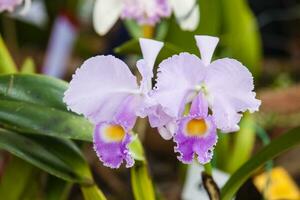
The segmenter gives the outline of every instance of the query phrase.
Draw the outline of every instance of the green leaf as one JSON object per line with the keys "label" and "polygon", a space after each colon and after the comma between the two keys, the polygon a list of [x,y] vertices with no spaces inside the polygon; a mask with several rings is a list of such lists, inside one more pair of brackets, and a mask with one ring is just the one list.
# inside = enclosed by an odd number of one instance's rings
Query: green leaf
{"label": "green leaf", "polygon": [[137,135],[137,133],[134,137],[133,135],[133,139],[129,145],[129,149],[132,154],[132,157],[136,160],[145,162],[143,161],[145,161],[144,150],[143,152],[143,147]]}
{"label": "green leaf", "polygon": [[199,52],[195,42],[194,35],[199,35],[203,34],[207,35],[218,36],[220,33],[220,24],[221,26],[220,17],[220,5],[219,0],[209,0],[211,1],[203,0],[198,0],[200,13],[200,20],[198,28],[194,31],[183,31],[179,26],[175,18],[171,18],[167,36],[166,35],[165,41],[169,43],[173,44],[181,48],[185,51],[196,54]]}
{"label": "green leaf", "polygon": [[115,53],[124,55],[127,54],[134,54],[139,55],[141,51],[140,50],[139,43],[138,39],[132,39],[115,48],[114,51]]}
{"label": "green leaf", "polygon": [[89,167],[82,155],[80,151],[77,147],[72,141],[49,137],[45,137],[30,135],[30,137],[23,135],[15,133],[2,129],[0,129],[0,148],[7,151],[20,158],[45,171],[51,174],[67,181],[76,182],[84,184],[91,184],[93,181],[90,174]]}
{"label": "green leaf", "polygon": [[16,157],[12,157],[8,165],[5,167],[4,174],[1,178],[0,185],[0,189],[1,199],[10,200],[15,200],[24,199],[23,193],[24,195],[30,191],[26,191],[27,187],[27,185],[32,185],[34,181],[35,180],[30,180],[34,178],[34,167],[28,163]]}
{"label": "green leaf", "polygon": [[29,58],[26,58],[22,66],[21,67],[20,72],[24,74],[34,74],[35,72],[35,65],[33,59],[31,57],[27,57]]}
{"label": "green leaf", "polygon": [[63,94],[69,85],[65,82],[51,77],[39,75],[19,74],[12,74],[8,75],[0,75],[0,99],[9,99],[27,102],[51,107],[62,110],[66,110],[66,105],[62,102]]}
{"label": "green leaf", "polygon": [[131,182],[134,196],[136,200],[155,200],[155,193],[150,175],[149,175],[147,163],[144,153],[143,147],[137,135],[135,135],[133,141],[130,143],[129,148],[133,155],[132,154],[133,157],[136,161],[135,165],[131,168]]}
{"label": "green leaf", "polygon": [[31,139],[31,140],[37,143],[42,145],[44,149],[46,149],[53,155],[58,159],[62,160],[71,170],[71,171],[79,176],[84,181],[89,181],[85,183],[90,183],[91,175],[91,173],[87,162],[84,157],[84,156],[81,151],[77,146],[72,140],[63,139],[52,137],[48,137],[36,135],[36,136],[32,135],[27,137]]}
{"label": "green leaf", "polygon": [[230,134],[225,134],[218,131],[218,142],[215,148],[214,152],[214,156],[212,162],[212,163],[216,165],[217,168],[222,170],[225,171],[226,171],[227,160],[229,153],[230,155],[231,146],[230,142],[231,136]]}
{"label": "green leaf", "polygon": [[269,160],[270,160],[288,150],[300,144],[300,126],[287,132],[274,140],[268,145],[264,147],[255,155],[249,160],[240,167],[230,178],[223,187],[221,191],[222,200],[231,200],[237,191],[248,178],[260,167]]}
{"label": "green leaf", "polygon": [[[35,169],[31,178],[27,184],[26,187],[23,192],[21,198],[23,200],[28,200],[39,199],[40,195],[41,197],[41,192],[43,188],[41,182],[41,171],[36,168]],[[20,168],[19,169],[20,171]]]}
{"label": "green leaf", "polygon": [[131,36],[131,37],[136,38],[138,38],[142,37],[143,34],[141,26],[137,24],[134,20],[123,20],[123,22],[126,28]]}
{"label": "green leaf", "polygon": [[0,78],[0,124],[10,129],[25,133],[33,133],[81,140],[88,141],[92,141],[92,125],[85,119],[67,111],[65,105],[62,101],[64,91],[67,89],[67,83],[57,79],[39,75],[18,74],[14,75],[1,75]]}
{"label": "green leaf", "polygon": [[8,100],[0,100],[0,125],[9,129],[24,133],[30,133],[43,135],[52,136],[63,138],[74,139],[86,141],[92,141],[92,136],[93,128],[91,124],[84,118],[79,116],[73,115],[72,113],[59,110],[54,108],[42,106],[24,102]]}
{"label": "green leaf", "polygon": [[165,41],[165,39],[167,35],[169,27],[169,20],[164,20],[160,22],[156,27],[156,31],[155,38],[156,40]]}
{"label": "green leaf", "polygon": [[254,116],[248,113],[246,113],[241,121],[240,126],[240,130],[232,135],[233,137],[233,146],[230,153],[230,157],[226,156],[227,161],[225,162],[226,164],[225,171],[231,173],[232,173],[237,170],[240,166],[250,158],[253,148],[256,134],[255,133],[255,125]]}
{"label": "green leaf", "polygon": [[[136,22],[137,21],[131,20],[123,20],[123,22],[131,37],[135,39],[137,39],[145,36],[143,34],[143,27]],[[156,26],[155,35],[154,39],[159,40],[164,40],[165,37],[167,33],[168,29],[168,22],[167,20],[163,20]]]}
{"label": "green leaf", "polygon": [[259,75],[261,69],[260,64],[262,55],[261,44],[261,40],[257,23],[255,18],[247,3],[247,1],[243,0],[222,0],[223,17],[224,31],[224,37],[221,41],[225,47],[226,51],[226,55],[232,57],[241,61],[244,65],[248,67],[251,72],[256,76]]}
{"label": "green leaf", "polygon": [[82,186],[81,189],[81,190],[83,194],[84,200],[106,200],[106,199],[104,195],[100,189],[99,191],[99,188],[95,185],[91,186],[85,186],[87,187]]}
{"label": "green leaf", "polygon": [[48,194],[45,196],[45,200],[67,200],[70,192],[72,188],[73,184],[69,182],[67,182],[54,176],[48,176],[47,181],[46,189],[45,193]]}
{"label": "green leaf", "polygon": [[17,72],[17,68],[7,48],[6,47],[2,38],[0,34],[0,74],[7,73],[12,73]]}
{"label": "green leaf", "polygon": [[131,169],[131,181],[133,192],[135,199],[136,200],[155,200],[155,194],[151,178],[148,171],[147,164],[146,162],[136,162],[134,166]]}

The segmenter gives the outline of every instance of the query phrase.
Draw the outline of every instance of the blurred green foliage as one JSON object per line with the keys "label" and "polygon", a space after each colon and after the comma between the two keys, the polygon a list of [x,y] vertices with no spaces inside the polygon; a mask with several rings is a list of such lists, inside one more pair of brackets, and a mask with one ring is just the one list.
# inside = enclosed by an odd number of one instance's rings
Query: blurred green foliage
{"label": "blurred green foliage", "polygon": [[17,68],[16,65],[13,60],[9,53],[9,52],[5,45],[1,35],[0,36],[0,74],[8,73],[12,73],[17,72]]}
{"label": "blurred green foliage", "polygon": [[1,177],[0,188],[1,199],[10,200],[14,200],[25,199],[23,200],[37,199],[39,191],[39,181],[36,176],[40,173],[32,165],[16,157],[12,157],[6,167],[5,174]]}
{"label": "blurred green foliage", "polygon": [[300,145],[300,126],[287,132],[281,136],[272,141],[253,156],[239,168],[238,168],[236,172],[232,174],[230,178],[223,187],[221,191],[221,200],[231,200],[235,194],[242,185],[255,171],[261,167],[267,162],[277,156],[283,153],[292,148]]}
{"label": "blurred green foliage", "polygon": [[28,136],[15,133],[7,130],[1,129],[0,132],[0,148],[5,150],[20,158],[25,160],[33,165],[46,171],[51,174],[63,179],[69,181],[87,184],[91,184],[92,182],[91,175],[87,164],[80,151],[74,143],[68,140],[61,139],[49,137],[45,137],[29,135]]}
{"label": "blurred green foliage", "polygon": [[247,1],[243,0],[221,0],[223,10],[222,15],[223,22],[222,23],[222,46],[224,47],[224,51],[223,55],[231,57],[236,59],[242,62],[252,72],[255,77],[260,75],[261,70],[262,48],[260,35],[257,23],[255,18],[253,14],[248,5]]}
{"label": "blurred green foliage", "polygon": [[233,134],[229,133],[225,134],[221,132],[218,133],[218,145],[216,145],[214,158],[213,163],[217,168],[231,174],[235,172],[240,166],[250,158],[253,150],[256,136],[256,131],[255,124],[256,126],[255,116],[249,113],[245,113],[245,115],[242,119],[240,123],[240,130]]}

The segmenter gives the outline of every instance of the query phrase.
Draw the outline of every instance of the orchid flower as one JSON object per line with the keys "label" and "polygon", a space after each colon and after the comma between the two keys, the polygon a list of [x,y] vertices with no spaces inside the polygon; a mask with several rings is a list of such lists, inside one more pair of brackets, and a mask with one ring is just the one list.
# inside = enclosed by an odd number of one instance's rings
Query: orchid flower
{"label": "orchid flower", "polygon": [[152,127],[157,127],[162,136],[166,139],[170,139],[181,131],[180,124],[187,104],[191,103],[199,94],[203,95],[203,101],[207,101],[208,106],[211,111],[212,118],[217,128],[224,132],[231,132],[239,130],[238,124],[242,116],[242,112],[248,110],[251,112],[258,111],[261,102],[255,98],[256,94],[253,90],[254,89],[253,78],[248,69],[236,60],[228,58],[219,59],[211,62],[211,58],[219,40],[218,38],[209,36],[195,36],[196,42],[201,54],[201,59],[192,54],[186,53],[179,54],[165,60],[159,65],[156,88],[151,97],[156,101],[156,110],[149,108],[149,119]]}
{"label": "orchid flower", "polygon": [[186,1],[178,0],[96,0],[94,8],[93,17],[93,21],[94,27],[97,33],[101,35],[105,35],[112,27],[117,21],[120,16],[123,19],[131,19],[136,20],[139,24],[144,25],[149,25],[153,26],[161,20],[161,18],[165,18],[170,16],[172,9],[180,26],[184,30],[189,30],[191,31],[196,29],[199,23],[199,18],[200,16],[199,11],[196,0],[184,0]]}
{"label": "orchid flower", "polygon": [[164,43],[146,39],[140,39],[140,44],[143,56],[143,58],[137,62],[138,69],[142,76],[142,79],[139,86],[137,83],[136,77],[132,74],[127,65],[119,59],[112,56],[97,56],[86,60],[80,68],[78,68],[73,76],[68,89],[64,95],[64,101],[71,110],[79,114],[83,114],[88,119],[95,125],[93,141],[95,150],[99,158],[105,166],[113,168],[118,168],[125,159],[127,168],[134,165],[134,160],[128,146],[133,137],[132,129],[138,116],[144,117],[143,112],[144,103],[148,98],[152,85],[153,69],[154,63],[159,52]]}
{"label": "orchid flower", "polygon": [[8,11],[10,12],[14,11],[16,7],[20,5],[24,2],[24,7],[21,12],[21,15],[23,12],[23,14],[27,12],[29,9],[31,4],[31,0],[0,0],[0,13],[4,11]]}

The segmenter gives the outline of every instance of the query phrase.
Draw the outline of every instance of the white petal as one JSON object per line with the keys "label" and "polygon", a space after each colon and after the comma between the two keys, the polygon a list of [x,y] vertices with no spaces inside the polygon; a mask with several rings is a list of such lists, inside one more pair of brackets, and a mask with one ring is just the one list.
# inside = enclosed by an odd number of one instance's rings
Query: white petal
{"label": "white petal", "polygon": [[123,8],[123,4],[122,0],[96,0],[93,13],[93,24],[95,29],[97,33],[101,35],[105,35],[112,27],[116,22],[120,16]]}
{"label": "white petal", "polygon": [[24,0],[24,6],[20,13],[21,15],[25,15],[30,9],[31,5],[31,0]]}
{"label": "white petal", "polygon": [[157,129],[162,138],[166,140],[170,140],[173,136],[173,134],[165,127],[158,127],[158,129]]}
{"label": "white petal", "polygon": [[242,115],[239,113],[248,110],[251,112],[258,111],[261,102],[255,98],[256,94],[253,90],[254,89],[253,78],[251,74],[248,69],[239,62],[233,59],[224,58],[217,60],[212,63],[207,68],[207,74],[205,79],[205,83],[209,98],[208,98],[212,111],[214,119],[218,128],[225,132],[229,132],[238,130],[238,123]]}
{"label": "white petal", "polygon": [[150,69],[148,70],[152,72],[155,61],[158,54],[163,46],[163,42],[161,42],[149,39],[141,38],[140,37],[139,41],[143,57],[144,61],[145,60],[148,65]]}
{"label": "white petal", "polygon": [[77,72],[73,76],[68,89],[65,93],[63,101],[68,105],[68,108],[77,113],[82,114],[94,123],[98,123],[102,121],[111,120],[116,113],[120,109],[119,107],[124,100],[135,91],[139,90],[138,89],[135,76],[134,77],[126,64],[122,61],[112,56],[96,56],[85,61],[81,67],[75,71]]}
{"label": "white petal", "polygon": [[142,91],[145,93],[149,92],[152,88],[153,69],[157,55],[163,46],[163,43],[155,40],[141,38],[139,41],[141,49],[143,55],[143,59],[139,60],[137,63],[137,67],[143,78],[142,82],[141,83]]}
{"label": "white petal", "polygon": [[200,35],[196,35],[195,37],[197,46],[198,46],[201,56],[201,58],[205,65],[209,65],[214,52],[217,45],[219,41],[219,38],[211,36]]}
{"label": "white petal", "polygon": [[185,53],[181,53],[165,60],[159,65],[157,83],[152,97],[156,100],[157,103],[161,105],[163,109],[166,114],[172,117],[178,117],[181,113],[182,109],[184,109],[184,106],[187,101],[189,95],[195,90],[197,85],[199,85],[204,78],[205,71],[205,67],[200,59],[196,56],[191,54]]}
{"label": "white petal", "polygon": [[197,0],[170,0],[170,3],[174,11],[177,21],[179,24],[182,30],[190,31],[194,31],[198,27],[200,19],[199,5],[197,4]]}

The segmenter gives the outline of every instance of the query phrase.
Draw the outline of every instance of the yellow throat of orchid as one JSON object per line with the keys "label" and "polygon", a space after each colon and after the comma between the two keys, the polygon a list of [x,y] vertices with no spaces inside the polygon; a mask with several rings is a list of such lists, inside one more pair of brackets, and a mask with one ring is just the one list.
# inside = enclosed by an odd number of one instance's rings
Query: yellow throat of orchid
{"label": "yellow throat of orchid", "polygon": [[104,135],[106,139],[112,142],[118,142],[122,141],[126,133],[123,127],[119,125],[108,125],[104,130]]}
{"label": "yellow throat of orchid", "polygon": [[189,136],[203,136],[207,131],[207,127],[206,123],[204,119],[193,119],[189,121],[186,125],[186,131]]}

